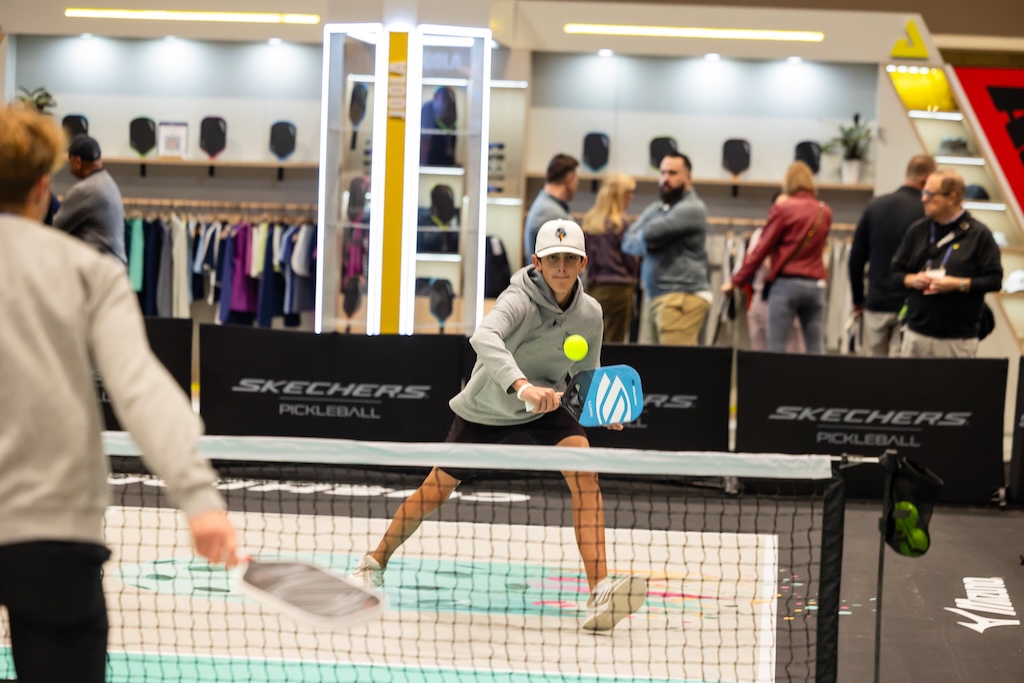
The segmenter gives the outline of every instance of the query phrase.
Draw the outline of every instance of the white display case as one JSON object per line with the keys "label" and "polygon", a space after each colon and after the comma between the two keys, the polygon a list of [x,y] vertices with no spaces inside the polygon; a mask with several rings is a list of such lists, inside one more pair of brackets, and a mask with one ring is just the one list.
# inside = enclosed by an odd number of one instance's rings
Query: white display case
{"label": "white display case", "polygon": [[471,333],[483,315],[484,247],[487,219],[488,153],[491,43],[489,30],[421,25],[410,42],[410,63],[414,63],[413,50],[420,49],[422,68],[417,90],[419,107],[413,111],[410,97],[410,131],[416,125],[418,161],[415,186],[415,216],[414,275],[409,296],[408,283],[403,283],[403,304],[411,315],[413,333]]}

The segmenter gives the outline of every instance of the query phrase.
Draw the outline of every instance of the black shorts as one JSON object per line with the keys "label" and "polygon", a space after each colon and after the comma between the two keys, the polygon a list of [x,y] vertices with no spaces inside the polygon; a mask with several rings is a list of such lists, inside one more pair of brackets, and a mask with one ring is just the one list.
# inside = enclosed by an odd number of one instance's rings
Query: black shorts
{"label": "black shorts", "polygon": [[[561,408],[548,413],[533,421],[523,424],[504,426],[484,425],[467,421],[456,415],[446,438],[445,442],[496,444],[555,445],[570,436],[579,436],[587,438],[584,428],[565,410]],[[441,467],[443,471],[454,478],[464,481],[474,476],[481,476],[496,471],[487,469]]]}
{"label": "black shorts", "polygon": [[39,541],[0,546],[0,604],[7,605],[14,658],[19,681],[73,681],[85,683],[101,683],[105,680],[108,625],[105,599],[102,587],[102,565],[110,556],[109,549],[93,543],[50,541]]}

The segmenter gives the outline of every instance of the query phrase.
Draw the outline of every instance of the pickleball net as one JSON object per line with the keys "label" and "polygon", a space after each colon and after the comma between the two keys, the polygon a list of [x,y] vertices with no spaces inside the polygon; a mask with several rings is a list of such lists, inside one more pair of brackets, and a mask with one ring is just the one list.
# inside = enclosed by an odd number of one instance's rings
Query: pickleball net
{"label": "pickleball net", "polygon": [[[302,559],[346,575],[377,544],[396,510],[434,465],[483,469],[482,475],[466,481],[391,559],[383,588],[392,606],[382,619],[338,633],[301,625],[234,592],[232,574],[193,557],[184,516],[169,505],[161,482],[146,472],[131,441],[122,433],[106,433],[105,442],[113,467],[106,533],[113,555],[104,572],[110,623],[109,682],[229,681],[539,681],[543,682],[652,681],[696,682],[829,681],[835,680],[844,501],[842,484],[829,457],[757,454],[365,442],[254,437],[203,437],[202,449],[219,471],[221,487],[246,550],[263,559]],[[611,631],[594,633],[579,628],[590,592],[573,528],[573,504],[562,471],[599,471],[605,511],[607,562],[611,576],[640,576],[648,583],[645,604]],[[729,495],[718,484],[726,476],[741,478],[743,492]],[[7,647],[0,658],[0,678],[14,678]]]}

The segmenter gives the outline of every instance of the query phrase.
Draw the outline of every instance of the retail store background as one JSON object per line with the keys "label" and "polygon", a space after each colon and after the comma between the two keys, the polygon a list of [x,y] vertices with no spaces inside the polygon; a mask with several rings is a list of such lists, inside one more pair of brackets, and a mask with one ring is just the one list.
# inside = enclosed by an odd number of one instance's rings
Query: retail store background
{"label": "retail store background", "polygon": [[[298,26],[65,19],[65,3],[49,0],[30,3],[0,0],[0,83],[6,102],[19,86],[46,86],[58,96],[58,113],[91,112],[92,134],[103,142],[108,165],[126,198],[159,197],[174,199],[316,203],[322,26]],[[638,146],[649,128],[670,125],[681,116],[686,130],[700,130],[702,134],[682,142],[697,164],[697,187],[714,216],[751,221],[762,217],[787,149],[773,147],[773,127],[781,137],[803,125],[811,139],[825,136],[852,111],[862,111],[882,128],[862,186],[838,187],[835,157],[825,157],[819,180],[827,186],[822,195],[836,211],[836,224],[851,226],[872,194],[888,192],[899,184],[905,159],[919,150],[901,104],[888,88],[879,87],[878,64],[844,58],[801,64],[826,96],[810,101],[799,122],[785,108],[786,93],[774,101],[758,101],[755,94],[732,96],[733,117],[680,92],[659,99],[657,86],[645,82],[644,74],[669,72],[677,59],[695,51],[670,40],[647,40],[641,54],[622,53],[612,74],[592,52],[503,47],[494,53],[494,78],[526,80],[528,90],[493,90],[494,110],[510,112],[503,120],[495,119],[491,132],[523,146],[518,159],[509,158],[508,198],[524,203],[490,205],[488,232],[502,236],[512,264],[521,263],[519,234],[523,212],[542,184],[541,175],[548,156],[571,137],[590,106],[596,125],[614,126],[612,164],[627,146]],[[227,163],[210,179],[203,165],[150,165],[143,179],[123,131],[105,129],[103,110],[143,108],[157,115],[176,106],[203,116],[215,111],[230,121],[229,147],[217,160]],[[964,12],[960,6],[938,3],[921,10],[927,38],[941,51],[928,61],[1009,66],[1024,63],[1024,19],[1009,6],[990,2],[983,12]],[[320,13],[323,21],[378,21],[386,7],[405,6],[436,23],[491,24],[497,38],[509,35],[521,43],[530,41],[531,27],[508,25],[518,6],[577,7],[591,21],[602,21],[624,8],[624,3],[536,0],[364,2],[357,6],[337,0],[307,0],[288,4],[288,11]],[[746,126],[753,119],[765,134],[754,142],[753,165],[743,178],[754,181],[733,198],[718,163],[717,139],[729,137],[729,125]],[[828,9],[864,13],[889,11],[887,3],[731,0],[717,6],[779,9],[784,19]],[[263,140],[270,123],[283,118],[298,124],[298,146],[278,178],[275,162]],[[982,355],[1010,357],[1010,397],[1014,396],[1017,358],[1012,335],[1003,324],[982,348]],[[770,64],[749,60],[736,62],[732,75],[753,82],[773,77]],[[219,0],[216,10],[279,11],[280,3]],[[629,7],[663,6],[665,17],[677,17],[681,7],[708,10],[699,3],[656,0]],[[657,195],[654,182],[641,182],[633,208],[637,211]],[[584,212],[594,200],[586,182],[570,208]],[[83,59],[81,33],[117,39],[97,42]],[[188,49],[145,39],[165,37],[168,33],[187,40]],[[65,169],[55,181],[58,192],[64,192],[73,180]],[[142,7],[175,9],[183,3],[145,2]],[[1013,423],[1013,400],[1006,401],[1007,432]],[[210,321],[212,313],[197,306],[195,320]],[[618,80],[616,88],[601,89],[602,78]],[[265,41],[280,37],[285,43],[272,48]],[[715,243],[708,251],[715,259],[720,251]]]}
{"label": "retail store background", "polygon": [[[278,180],[261,132],[270,121],[287,116],[303,130],[319,130],[319,80],[321,27],[269,27],[257,25],[175,24],[73,20],[62,17],[67,2],[52,0],[0,0],[0,61],[0,91],[8,102],[18,86],[47,86],[57,94],[61,113],[105,107],[144,105],[157,111],[163,103],[188,97],[203,117],[211,106],[248,114],[229,117],[238,138],[258,140],[250,149],[228,149],[223,159],[259,157],[266,165],[217,168],[216,178],[206,178],[206,167],[150,167],[147,179],[139,178],[137,162],[110,165],[127,198],[161,195],[170,197],[316,203],[316,140],[301,139],[282,180]],[[962,3],[934,3],[918,8],[944,61],[953,65],[1024,67],[1024,17],[1016,4],[988,0],[969,9]],[[592,53],[540,52],[525,59],[519,50],[504,50],[495,61],[503,78],[532,80],[528,101],[509,91],[499,95],[528,118],[521,198],[528,203],[539,188],[537,176],[553,143],[543,117],[578,114],[554,111],[564,93],[552,82],[533,78],[532,66],[544,65],[546,73],[584,68],[594,60]],[[216,0],[205,9],[317,12],[327,21],[378,21],[385,0],[367,0],[355,8],[350,0],[307,0],[287,3],[271,0]],[[958,511],[946,522],[962,546],[942,548],[931,567],[972,557],[974,575],[996,571],[997,563],[987,561],[991,546],[977,541],[993,531],[988,519],[969,511]],[[197,42],[192,55],[202,67],[248,61],[265,67],[253,73],[233,73],[203,68],[204,78],[183,77],[185,64],[158,62],[162,76],[134,68],[144,65],[150,39],[161,39],[168,33]],[[888,192],[898,184],[908,150],[897,145],[888,154],[897,166],[873,169],[869,188],[831,190],[828,199],[840,212],[839,221],[852,222],[872,194]],[[821,68],[844,85],[845,96],[860,89],[867,111],[900,110],[889,138],[914,137],[897,100],[879,101],[865,79],[873,79],[877,65],[830,64]],[[835,1],[831,0],[722,0],[717,6],[872,12],[890,12],[893,4],[886,0]],[[846,572],[853,602],[872,600],[874,538],[870,534],[849,545]],[[770,188],[743,188],[737,203],[723,189],[710,186],[703,193],[714,211],[754,218],[766,207]],[[80,33],[119,39],[105,70],[76,60],[72,51]],[[469,6],[475,12],[488,5],[499,15],[516,3],[509,0],[434,0],[435,23],[463,21]],[[1006,433],[1012,428],[1018,355],[1004,325],[982,354],[1010,356],[1010,380]],[[870,618],[845,632],[842,661],[850,663],[870,656]],[[516,246],[522,207],[500,207],[509,236],[505,246]],[[919,565],[906,562],[897,565],[895,585],[922,581]],[[851,513],[851,522],[869,529],[877,512],[868,505]],[[108,158],[128,157],[127,136],[114,132],[110,140],[124,138],[122,150],[114,142],[105,147]],[[602,4],[612,8],[633,3],[591,0],[588,19],[600,21]],[[921,608],[906,594],[892,602],[892,615],[904,607],[909,615]],[[855,101],[831,103],[835,110],[820,114],[830,119],[844,117]],[[286,41],[270,62],[265,41],[273,37]],[[185,8],[189,3],[149,1],[135,7]],[[650,184],[640,192],[634,207],[641,207],[655,195]],[[700,4],[665,0],[648,0],[644,3],[669,7]],[[583,191],[572,209],[587,209],[593,196]],[[59,192],[70,186],[71,179],[65,170],[56,182]],[[649,53],[628,58],[634,65],[659,58]],[[105,138],[102,115],[92,119],[96,134]],[[1014,525],[1019,539],[1020,518],[1000,524],[1004,532]],[[978,658],[990,651],[977,647]],[[895,645],[887,652],[898,658]],[[663,56],[674,55],[668,46]],[[1007,575],[1014,568],[1004,563]],[[910,623],[915,628],[934,626]]]}

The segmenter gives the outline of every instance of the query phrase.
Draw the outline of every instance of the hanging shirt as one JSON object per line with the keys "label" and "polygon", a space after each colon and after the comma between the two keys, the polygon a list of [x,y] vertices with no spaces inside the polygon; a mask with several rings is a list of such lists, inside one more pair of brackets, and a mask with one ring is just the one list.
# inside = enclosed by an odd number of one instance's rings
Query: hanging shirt
{"label": "hanging shirt", "polygon": [[234,247],[232,275],[232,288],[230,300],[230,310],[238,312],[255,313],[257,309],[258,297],[258,281],[249,275],[249,265],[252,255],[252,248],[253,230],[251,225],[243,223],[237,226],[232,232]]}
{"label": "hanging shirt", "polygon": [[132,288],[137,293],[142,291],[143,285],[143,275],[145,266],[143,218],[139,217],[133,217],[128,221],[129,243],[128,262],[129,276]]}

